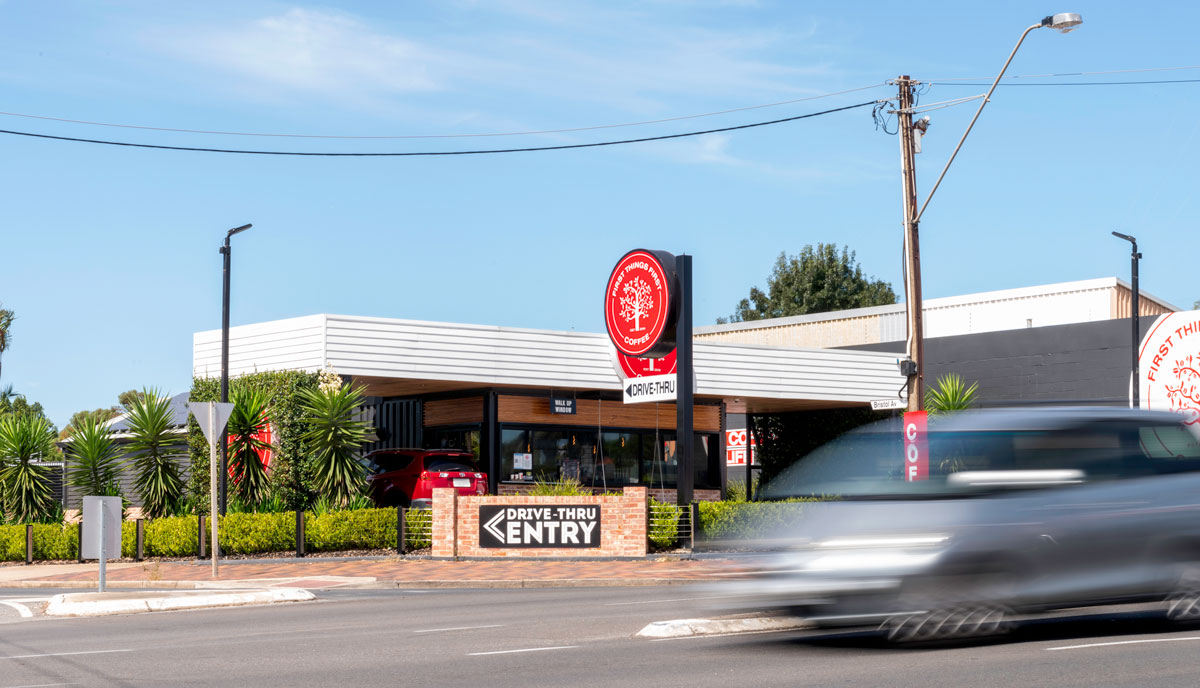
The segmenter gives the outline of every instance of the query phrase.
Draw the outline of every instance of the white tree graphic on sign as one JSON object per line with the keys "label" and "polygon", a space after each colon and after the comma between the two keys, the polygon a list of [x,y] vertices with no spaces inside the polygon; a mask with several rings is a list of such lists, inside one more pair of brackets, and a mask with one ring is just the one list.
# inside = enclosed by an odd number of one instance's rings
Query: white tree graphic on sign
{"label": "white tree graphic on sign", "polygon": [[652,298],[650,285],[639,277],[635,277],[623,287],[622,291],[620,316],[627,321],[634,320],[633,332],[637,332],[645,329],[640,326],[640,318],[649,314],[650,309],[654,306]]}

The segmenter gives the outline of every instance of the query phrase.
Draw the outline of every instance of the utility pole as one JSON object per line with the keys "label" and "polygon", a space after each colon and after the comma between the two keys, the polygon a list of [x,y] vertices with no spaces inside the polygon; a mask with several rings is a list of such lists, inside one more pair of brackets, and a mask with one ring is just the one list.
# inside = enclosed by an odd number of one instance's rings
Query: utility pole
{"label": "utility pole", "polygon": [[901,147],[903,187],[904,242],[905,264],[905,287],[908,337],[906,354],[910,363],[901,369],[907,377],[907,411],[918,411],[922,409],[924,393],[923,370],[923,307],[922,303],[917,201],[914,153],[914,131],[912,113],[914,82],[908,75],[901,75],[895,82],[899,88],[898,131]]}

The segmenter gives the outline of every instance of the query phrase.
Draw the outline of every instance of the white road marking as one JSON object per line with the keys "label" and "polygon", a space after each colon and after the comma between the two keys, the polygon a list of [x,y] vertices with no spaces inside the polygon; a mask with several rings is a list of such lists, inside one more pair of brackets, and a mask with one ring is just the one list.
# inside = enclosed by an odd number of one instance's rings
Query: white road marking
{"label": "white road marking", "polygon": [[492,628],[502,627],[503,625],[495,624],[497,625],[482,625],[478,626],[456,627],[417,630],[411,631],[415,634],[440,632],[449,631],[468,630]]}
{"label": "white road marking", "polygon": [[678,640],[702,639],[713,638],[721,638],[735,636],[743,636],[776,633],[782,633],[792,631],[795,629],[773,629],[771,630],[749,631],[726,633],[707,634],[648,639],[649,642],[658,642]]}
{"label": "white road marking", "polygon": [[556,646],[552,647],[531,648],[510,650],[486,652],[470,653],[466,656],[476,656],[493,655],[517,653],[534,652],[554,650],[565,649],[571,649],[579,647],[577,646]]}
{"label": "white road marking", "polygon": [[21,617],[26,618],[30,618],[33,616],[31,610],[26,606],[17,602],[0,600],[0,604],[10,607],[16,610]]}
{"label": "white road marking", "polygon": [[1119,641],[1085,644],[1080,645],[1045,648],[1048,651],[1052,651],[1067,650],[1122,645],[1166,642],[1189,641],[1200,641],[1200,637],[1183,637],[1179,638],[1166,638]]}
{"label": "white road marking", "polygon": [[739,597],[742,595],[718,595],[712,596],[681,598],[666,599],[613,603],[607,603],[603,606],[621,606],[643,604],[664,603],[684,601],[719,599],[723,599],[733,597]]}
{"label": "white road marking", "polygon": [[25,655],[0,657],[0,660],[9,659],[19,659],[81,655],[101,654],[106,653],[120,653],[134,651],[131,649],[118,649],[116,650],[105,650],[89,651],[69,652]]}
{"label": "white road marking", "polygon": [[31,684],[19,686],[14,686],[9,688],[49,688],[58,686],[79,685],[78,683],[53,683],[51,684]]}

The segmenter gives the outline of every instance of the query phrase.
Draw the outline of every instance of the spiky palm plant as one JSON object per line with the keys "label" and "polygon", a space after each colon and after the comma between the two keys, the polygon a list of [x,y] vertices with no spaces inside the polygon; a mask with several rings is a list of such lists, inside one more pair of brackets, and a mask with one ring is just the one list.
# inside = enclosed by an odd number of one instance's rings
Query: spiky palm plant
{"label": "spiky palm plant", "polygon": [[88,417],[79,422],[70,435],[70,443],[66,450],[67,478],[70,485],[80,489],[84,495],[119,496],[119,472],[121,464],[121,454],[111,436],[107,421],[101,421],[94,417]]}
{"label": "spiky palm plant", "polygon": [[127,455],[135,473],[135,479],[146,515],[153,518],[174,513],[183,498],[184,484],[180,475],[179,457],[186,452],[185,437],[175,430],[169,397],[162,395],[155,389],[146,389],[140,398],[133,399],[127,408],[127,422],[131,439],[128,444]]}
{"label": "spiky palm plant", "polygon": [[49,468],[34,461],[52,453],[56,436],[53,426],[43,417],[24,414],[16,414],[0,418],[0,488],[2,486],[5,516],[10,522],[26,523],[45,518],[55,506]]}
{"label": "spiky palm plant", "polygon": [[938,415],[950,412],[968,409],[975,404],[978,391],[978,383],[973,383],[968,387],[960,376],[953,372],[938,378],[935,387],[931,387],[926,390],[925,401],[925,409],[931,415]]}
{"label": "spiky palm plant", "polygon": [[235,389],[230,397],[235,405],[227,424],[229,461],[236,496],[248,507],[257,508],[268,496],[269,489],[267,468],[260,459],[259,452],[273,447],[255,435],[261,435],[268,425],[268,398],[263,391],[256,389]]}
{"label": "spiky palm plant", "polygon": [[362,493],[365,486],[365,468],[358,459],[357,452],[372,431],[367,423],[354,417],[364,398],[361,389],[345,385],[338,389],[300,390],[300,398],[305,417],[306,429],[302,438],[309,452],[318,491],[340,508],[346,507],[354,498]]}

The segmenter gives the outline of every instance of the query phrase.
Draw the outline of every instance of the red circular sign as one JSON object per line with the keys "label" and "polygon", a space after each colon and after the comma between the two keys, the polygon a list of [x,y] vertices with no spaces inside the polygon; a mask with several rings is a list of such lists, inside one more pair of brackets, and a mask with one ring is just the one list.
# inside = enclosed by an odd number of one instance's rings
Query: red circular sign
{"label": "red circular sign", "polygon": [[668,326],[671,302],[671,292],[668,275],[659,259],[649,251],[639,249],[630,252],[621,259],[611,273],[605,294],[605,317],[608,333],[619,353],[637,357],[652,351],[659,343]]}
{"label": "red circular sign", "polygon": [[626,378],[635,378],[676,373],[677,361],[677,349],[672,349],[670,353],[661,358],[637,357],[628,356],[619,352],[616,354],[620,367]]}
{"label": "red circular sign", "polygon": [[[274,435],[273,426],[269,421],[262,426],[261,431],[251,434],[252,437],[269,445],[273,445],[274,441]],[[263,448],[256,448],[255,451],[264,469],[268,469],[273,456],[273,449],[269,447]],[[234,477],[234,469],[231,463],[228,469],[231,477]],[[235,438],[231,435],[227,435],[227,442],[231,444]]]}

